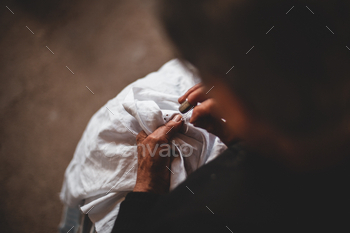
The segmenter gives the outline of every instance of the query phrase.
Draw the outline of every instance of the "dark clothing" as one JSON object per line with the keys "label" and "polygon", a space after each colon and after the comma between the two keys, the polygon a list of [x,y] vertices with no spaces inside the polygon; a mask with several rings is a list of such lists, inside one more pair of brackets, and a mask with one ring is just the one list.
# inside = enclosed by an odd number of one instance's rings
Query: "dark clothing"
{"label": "dark clothing", "polygon": [[350,207],[349,202],[350,195],[349,186],[349,162],[328,170],[311,174],[294,174],[282,168],[273,162],[253,154],[248,154],[236,146],[232,146],[217,158],[190,175],[186,180],[170,193],[163,196],[150,193],[129,193],[121,205],[120,211],[114,227],[113,232],[131,233],[144,232],[198,232],[202,233],[211,232],[222,232],[226,233],[235,232],[315,232],[319,230],[330,232],[340,228],[342,232],[349,232]]}

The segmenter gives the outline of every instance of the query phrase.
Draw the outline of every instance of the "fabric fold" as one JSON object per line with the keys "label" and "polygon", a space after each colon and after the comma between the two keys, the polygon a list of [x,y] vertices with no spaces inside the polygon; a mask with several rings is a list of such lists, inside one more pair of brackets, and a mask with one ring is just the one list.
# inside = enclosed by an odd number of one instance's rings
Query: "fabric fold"
{"label": "fabric fold", "polygon": [[[127,193],[133,190],[136,181],[137,163],[137,156],[136,135],[143,129],[148,135],[171,119],[174,114],[179,113],[177,99],[200,80],[175,59],[167,63],[159,70],[148,75],[144,78],[138,80],[126,87],[118,95],[99,110],[91,119],[77,147],[72,160],[66,170],[60,197],[63,203],[70,206],[81,206],[82,213],[88,213],[90,218],[95,224],[98,233],[111,233],[114,221],[117,216],[120,204]],[[178,150],[179,156],[173,160],[170,168],[172,172],[169,189],[173,189],[191,173],[218,155],[227,148],[218,138],[202,129],[197,128],[185,121],[185,133],[176,133],[170,145]],[[187,113],[186,120],[190,117],[192,113]]]}

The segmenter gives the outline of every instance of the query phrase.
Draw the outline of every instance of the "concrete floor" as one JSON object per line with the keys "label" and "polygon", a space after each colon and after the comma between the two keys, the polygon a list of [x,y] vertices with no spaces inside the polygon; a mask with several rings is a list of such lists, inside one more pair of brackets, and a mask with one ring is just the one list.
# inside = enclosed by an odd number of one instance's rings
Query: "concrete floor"
{"label": "concrete floor", "polygon": [[63,209],[58,197],[62,183],[64,171],[71,159],[76,146],[87,123],[92,115],[105,103],[131,82],[157,69],[173,57],[172,50],[162,34],[153,12],[154,6],[153,1],[143,0],[105,0],[97,1],[89,0],[81,1],[56,0],[44,1],[7,0],[1,1],[0,12],[0,151],[0,231],[9,233],[14,232],[56,232]]}

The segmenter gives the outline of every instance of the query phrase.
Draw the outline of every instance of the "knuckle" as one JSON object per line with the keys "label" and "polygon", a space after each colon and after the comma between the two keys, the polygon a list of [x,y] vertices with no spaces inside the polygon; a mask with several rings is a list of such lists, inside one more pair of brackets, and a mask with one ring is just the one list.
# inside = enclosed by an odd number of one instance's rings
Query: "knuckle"
{"label": "knuckle", "polygon": [[154,135],[155,134],[151,134],[147,137],[147,141],[150,143],[157,143],[158,139],[158,136]]}
{"label": "knuckle", "polygon": [[167,144],[168,142],[168,137],[165,135],[164,135],[160,137],[158,141],[158,143],[163,144]]}
{"label": "knuckle", "polygon": [[152,137],[152,142],[155,144],[160,144],[167,143],[168,141],[165,135],[160,135],[162,136],[157,136],[153,138]]}
{"label": "knuckle", "polygon": [[155,135],[151,138],[153,143],[159,143],[157,144],[165,143],[167,142],[167,138],[166,136],[168,135],[164,134],[157,134],[159,135]]}

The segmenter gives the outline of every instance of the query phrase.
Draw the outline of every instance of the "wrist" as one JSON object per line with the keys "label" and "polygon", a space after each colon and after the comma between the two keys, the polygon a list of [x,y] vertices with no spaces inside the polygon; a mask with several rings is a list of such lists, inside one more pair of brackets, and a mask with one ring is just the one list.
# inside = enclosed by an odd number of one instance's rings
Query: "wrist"
{"label": "wrist", "polygon": [[137,178],[135,188],[134,186],[133,192],[147,192],[157,194],[164,194],[169,192],[169,182],[166,182],[165,180],[157,178],[149,178],[151,177],[145,178],[145,176],[141,176],[139,179],[139,177]]}

